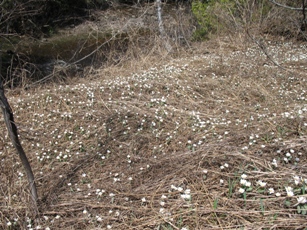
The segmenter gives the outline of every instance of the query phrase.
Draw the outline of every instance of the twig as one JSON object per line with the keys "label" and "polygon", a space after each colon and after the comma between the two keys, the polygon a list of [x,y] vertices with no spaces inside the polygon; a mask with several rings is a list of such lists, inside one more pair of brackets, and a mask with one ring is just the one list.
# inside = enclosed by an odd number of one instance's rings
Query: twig
{"label": "twig", "polygon": [[268,52],[265,46],[265,44],[264,44],[260,41],[256,39],[250,34],[248,28],[246,31],[248,36],[250,37],[253,42],[257,44],[259,48],[260,48],[269,60],[276,66],[286,71],[289,71],[286,68],[282,66],[274,60]]}
{"label": "twig", "polygon": [[281,7],[292,10],[300,11],[304,11],[307,9],[303,8],[298,8],[292,7],[285,5],[282,4],[277,2],[274,0],[269,0],[270,2],[280,7]]}

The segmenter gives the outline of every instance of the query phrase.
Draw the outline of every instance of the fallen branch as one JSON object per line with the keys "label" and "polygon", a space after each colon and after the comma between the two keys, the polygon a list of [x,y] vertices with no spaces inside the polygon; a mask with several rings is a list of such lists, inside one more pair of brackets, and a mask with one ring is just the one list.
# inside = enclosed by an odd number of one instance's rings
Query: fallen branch
{"label": "fallen branch", "polygon": [[262,51],[271,62],[276,66],[286,71],[287,71],[287,69],[279,64],[280,63],[277,63],[269,53],[263,41],[259,40],[258,40],[251,35],[248,29],[247,28],[246,32],[249,37]]}

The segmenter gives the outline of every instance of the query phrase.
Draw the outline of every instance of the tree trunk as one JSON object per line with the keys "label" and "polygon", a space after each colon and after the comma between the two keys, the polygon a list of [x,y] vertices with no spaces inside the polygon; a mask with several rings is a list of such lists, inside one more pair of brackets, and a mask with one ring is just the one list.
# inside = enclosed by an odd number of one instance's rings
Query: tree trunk
{"label": "tree trunk", "polygon": [[163,39],[165,43],[165,47],[168,52],[171,52],[172,50],[172,48],[169,42],[165,32],[162,19],[162,15],[161,0],[156,0],[157,8],[158,25],[161,38]]}
{"label": "tree trunk", "polygon": [[1,77],[0,78],[0,104],[3,114],[5,122],[6,125],[8,130],[9,136],[12,142],[14,147],[15,147],[20,158],[27,175],[31,197],[34,207],[35,211],[35,215],[37,212],[37,199],[38,199],[36,186],[33,173],[30,165],[26,155],[22,147],[18,137],[18,133],[17,128],[14,121],[13,113],[10,106],[4,93],[4,89]]}

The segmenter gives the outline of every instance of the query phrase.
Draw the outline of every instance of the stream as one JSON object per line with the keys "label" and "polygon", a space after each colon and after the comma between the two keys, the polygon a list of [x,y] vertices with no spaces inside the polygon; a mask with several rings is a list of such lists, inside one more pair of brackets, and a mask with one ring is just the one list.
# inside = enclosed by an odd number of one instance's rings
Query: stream
{"label": "stream", "polygon": [[[6,39],[1,38],[2,48],[2,76],[6,76],[5,82],[13,87],[25,81],[21,78],[27,78],[26,83],[31,82],[43,82],[52,79],[56,76],[64,77],[75,75],[82,76],[83,69],[89,66],[97,68],[107,64],[118,64],[127,51],[135,46],[145,54],[154,45],[156,37],[159,37],[159,32],[156,8],[155,4],[151,3],[143,7],[123,7],[109,10],[92,12],[94,21],[86,21],[81,24],[58,30],[52,36],[47,38],[35,39],[23,36]],[[165,28],[168,34],[174,41],[179,38],[184,31],[180,31],[182,27],[182,17],[188,17],[189,11],[180,9],[176,5],[164,4],[163,7]]]}

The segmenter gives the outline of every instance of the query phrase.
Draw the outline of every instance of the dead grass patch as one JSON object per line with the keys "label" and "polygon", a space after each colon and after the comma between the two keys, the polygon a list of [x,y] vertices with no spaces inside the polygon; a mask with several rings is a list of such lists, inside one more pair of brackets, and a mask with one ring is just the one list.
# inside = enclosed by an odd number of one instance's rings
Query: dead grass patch
{"label": "dead grass patch", "polygon": [[[226,39],[222,42],[199,44],[193,54],[184,53],[181,58],[171,59],[163,64],[152,65],[144,71],[140,67],[129,75],[129,68],[119,71],[116,67],[98,71],[91,80],[83,79],[67,84],[45,86],[27,91],[9,91],[7,96],[11,102],[20,131],[20,135],[36,176],[41,203],[41,216],[34,220],[28,212],[27,203],[29,196],[26,189],[27,185],[21,166],[2,125],[0,165],[2,169],[0,196],[1,200],[0,222],[2,228],[25,229],[37,227],[55,229],[233,229],[241,228],[248,229],[303,229],[307,217],[297,212],[297,197],[305,197],[306,171],[306,83],[304,71],[295,68],[295,77],[271,64],[263,65],[268,59],[252,44],[245,44],[237,49],[228,48]],[[281,45],[268,47],[276,51],[283,49],[276,58],[283,59],[282,55],[296,50],[295,55],[304,50],[294,44]],[[243,173],[251,184],[245,187],[241,181]],[[294,196],[288,196],[285,187],[293,188]],[[295,175],[301,178],[296,185]],[[245,188],[244,192],[240,194],[240,188]]]}

